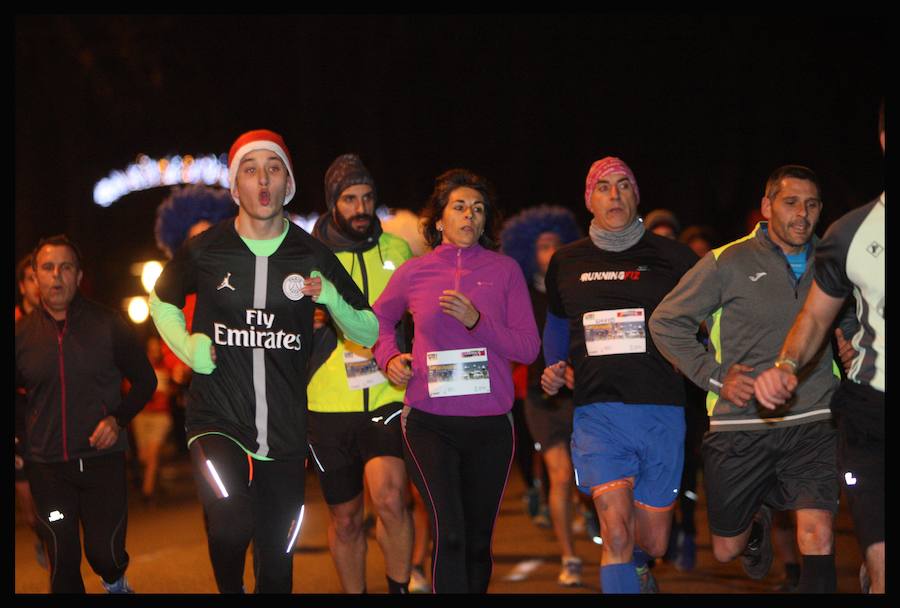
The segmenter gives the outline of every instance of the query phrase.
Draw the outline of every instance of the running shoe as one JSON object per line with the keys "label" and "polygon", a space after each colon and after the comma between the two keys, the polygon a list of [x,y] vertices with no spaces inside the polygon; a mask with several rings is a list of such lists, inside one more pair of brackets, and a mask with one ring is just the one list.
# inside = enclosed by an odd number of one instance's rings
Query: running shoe
{"label": "running shoe", "polygon": [[676,554],[674,560],[674,567],[681,572],[690,572],[695,568],[696,562],[696,545],[694,535],[680,530],[678,538]]}
{"label": "running shoe", "polygon": [[659,593],[659,590],[657,582],[649,567],[646,565],[635,569],[640,583],[640,594],[655,594]]}
{"label": "running shoe", "polygon": [[118,580],[111,584],[107,583],[101,577],[101,581],[108,594],[132,594],[136,592],[129,586],[126,576],[123,574]]}
{"label": "running shoe", "polygon": [[771,536],[772,510],[767,506],[763,504],[755,517],[753,526],[758,529],[758,534],[755,538],[753,531],[741,559],[744,571],[751,579],[758,580],[765,578],[769,571],[773,560],[773,550]]}
{"label": "running shoe", "polygon": [[867,568],[864,561],[861,565],[859,573],[859,578],[861,593],[866,594],[870,594],[870,579],[868,575]]}
{"label": "running shoe", "polygon": [[410,593],[423,594],[431,593],[432,589],[431,585],[429,584],[422,568],[418,566],[413,566],[410,574],[409,591]]}
{"label": "running shoe", "polygon": [[583,564],[581,559],[577,557],[567,557],[562,559],[562,567],[558,579],[558,584],[565,587],[574,587],[581,586],[582,582],[582,576]]}

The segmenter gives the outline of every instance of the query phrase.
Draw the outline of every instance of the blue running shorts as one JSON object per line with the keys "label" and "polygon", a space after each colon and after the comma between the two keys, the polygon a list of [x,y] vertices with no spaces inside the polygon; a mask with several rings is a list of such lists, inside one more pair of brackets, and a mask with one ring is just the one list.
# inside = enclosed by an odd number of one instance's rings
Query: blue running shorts
{"label": "blue running shorts", "polygon": [[576,484],[583,493],[594,496],[614,488],[631,485],[627,478],[633,478],[634,501],[640,506],[653,510],[671,508],[678,496],[684,457],[685,418],[683,408],[675,406],[614,403],[594,403],[575,407],[571,448]]}

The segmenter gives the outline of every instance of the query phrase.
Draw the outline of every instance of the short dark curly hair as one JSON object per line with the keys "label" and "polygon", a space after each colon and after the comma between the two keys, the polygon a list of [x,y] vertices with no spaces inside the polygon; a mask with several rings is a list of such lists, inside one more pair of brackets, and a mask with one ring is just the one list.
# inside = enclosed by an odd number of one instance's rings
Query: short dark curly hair
{"label": "short dark curly hair", "polygon": [[501,224],[501,216],[497,207],[494,188],[486,179],[466,169],[451,169],[438,176],[435,181],[435,187],[426,204],[423,214],[424,221],[423,228],[423,234],[426,242],[432,249],[438,247],[442,242],[443,237],[441,232],[437,230],[436,225],[441,218],[452,192],[458,188],[465,187],[471,188],[479,192],[484,200],[485,208],[485,227],[477,243],[486,249],[495,250],[499,248],[499,239],[497,233]]}
{"label": "short dark curly hair", "polygon": [[789,178],[799,179],[811,182],[815,185],[818,193],[821,197],[822,189],[818,178],[813,170],[807,167],[799,165],[785,165],[772,172],[766,183],[764,196],[772,200],[775,199],[781,188],[781,183],[782,179]]}

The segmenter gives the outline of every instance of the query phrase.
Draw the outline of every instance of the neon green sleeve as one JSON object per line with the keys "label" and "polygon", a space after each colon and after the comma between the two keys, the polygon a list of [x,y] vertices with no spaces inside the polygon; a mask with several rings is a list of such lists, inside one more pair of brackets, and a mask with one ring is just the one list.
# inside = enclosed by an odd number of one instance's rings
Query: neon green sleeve
{"label": "neon green sleeve", "polygon": [[370,309],[357,310],[345,301],[331,282],[318,271],[313,271],[310,276],[322,278],[322,290],[316,303],[327,305],[330,314],[347,339],[368,348],[374,344],[378,336],[378,320]]}
{"label": "neon green sleeve", "polygon": [[151,316],[161,337],[178,358],[186,364],[195,372],[206,375],[211,374],[216,367],[211,358],[210,349],[212,342],[209,336],[202,333],[189,334],[186,329],[186,323],[183,313],[178,307],[160,300],[153,290],[149,298]]}

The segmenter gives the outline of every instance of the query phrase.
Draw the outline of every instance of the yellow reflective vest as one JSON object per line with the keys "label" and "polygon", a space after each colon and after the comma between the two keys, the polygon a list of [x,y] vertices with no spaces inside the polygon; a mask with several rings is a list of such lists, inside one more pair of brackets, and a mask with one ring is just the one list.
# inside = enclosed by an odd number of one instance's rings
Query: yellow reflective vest
{"label": "yellow reflective vest", "polygon": [[[351,389],[349,383],[347,369],[362,363],[355,358],[351,361],[346,360],[345,353],[350,353],[362,359],[372,358],[371,351],[343,337],[339,329],[331,325],[337,333],[337,345],[325,362],[315,371],[308,385],[308,407],[309,411],[332,413],[373,411],[389,403],[403,402],[405,390],[386,381],[367,388]],[[335,255],[367,298],[370,305],[374,303],[383,291],[394,271],[413,256],[410,247],[403,239],[387,233],[382,233],[376,245],[362,253],[346,252],[336,252]]]}

